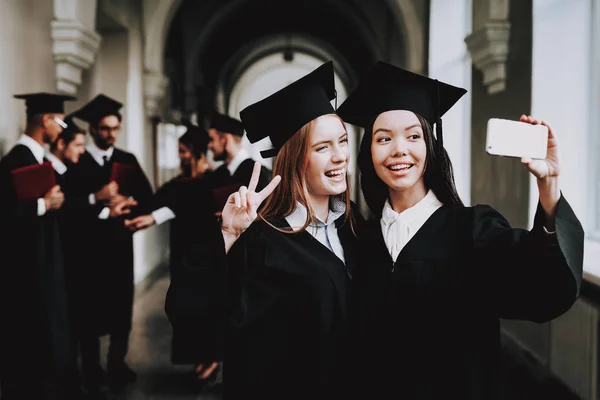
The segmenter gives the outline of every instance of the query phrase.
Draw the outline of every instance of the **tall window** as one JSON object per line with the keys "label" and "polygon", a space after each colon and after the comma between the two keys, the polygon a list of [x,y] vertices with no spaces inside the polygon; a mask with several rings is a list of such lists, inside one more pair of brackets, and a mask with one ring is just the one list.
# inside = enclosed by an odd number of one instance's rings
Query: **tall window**
{"label": "tall window", "polygon": [[592,153],[590,154],[591,188],[590,205],[589,203],[590,214],[593,218],[592,230],[590,233],[591,238],[600,241],[600,157],[598,156],[600,153],[600,1],[592,1],[592,18],[591,31],[592,35],[591,46],[591,62],[590,113],[591,118],[590,125],[590,149]]}

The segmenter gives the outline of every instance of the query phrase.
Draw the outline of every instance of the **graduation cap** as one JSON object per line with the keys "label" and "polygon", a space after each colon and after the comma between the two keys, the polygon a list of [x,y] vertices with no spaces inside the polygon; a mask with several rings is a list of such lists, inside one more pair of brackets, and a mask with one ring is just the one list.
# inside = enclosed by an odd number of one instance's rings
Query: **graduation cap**
{"label": "graduation cap", "polygon": [[244,128],[241,121],[223,114],[219,113],[215,111],[211,114],[210,119],[210,128],[215,129],[220,132],[229,133],[238,136],[243,136],[244,132]]}
{"label": "graduation cap", "polygon": [[207,132],[202,128],[200,126],[194,125],[188,122],[183,123],[187,128],[186,132],[180,137],[179,136],[179,141],[188,147],[191,147],[192,152],[197,159],[201,154],[206,153],[208,146],[209,137]]}
{"label": "graduation cap", "polygon": [[457,87],[379,61],[372,68],[367,76],[339,107],[337,113],[343,120],[351,124],[366,128],[372,124],[377,116],[385,111],[396,110],[408,110],[420,115],[432,125],[436,123],[436,133],[438,146],[443,146],[443,141],[441,125],[441,118],[467,91],[462,88]]}
{"label": "graduation cap", "polygon": [[96,124],[105,117],[110,115],[121,116],[119,111],[123,106],[123,104],[103,94],[99,94],[93,99],[81,108],[73,113],[74,116],[90,124]]}
{"label": "graduation cap", "polygon": [[64,102],[75,100],[73,96],[58,94],[41,92],[39,93],[13,95],[15,99],[25,99],[27,117],[29,118],[34,115],[39,114],[56,113],[60,114],[64,113]]}
{"label": "graduation cap", "polygon": [[323,115],[335,113],[330,101],[336,97],[333,62],[329,61],[308,74],[268,97],[247,107],[239,113],[250,143],[254,143],[268,136],[274,148],[262,151],[260,155],[264,158],[274,157],[291,136],[307,123],[316,118]]}

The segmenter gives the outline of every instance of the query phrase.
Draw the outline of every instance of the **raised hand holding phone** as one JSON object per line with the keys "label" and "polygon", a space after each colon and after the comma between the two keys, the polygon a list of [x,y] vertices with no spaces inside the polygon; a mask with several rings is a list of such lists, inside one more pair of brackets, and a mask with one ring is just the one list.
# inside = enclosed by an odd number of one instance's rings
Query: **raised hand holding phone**
{"label": "raised hand holding phone", "polygon": [[558,176],[560,172],[558,148],[558,141],[551,127],[544,121],[535,119],[530,116],[522,115],[519,121],[533,125],[540,125],[546,127],[547,129],[546,156],[542,159],[535,159],[531,157],[522,157],[521,161],[531,173],[539,179],[543,179]]}
{"label": "raised hand holding phone", "polygon": [[259,179],[261,166],[259,162],[255,162],[253,172],[248,187],[243,186],[229,196],[221,214],[221,225],[222,233],[225,240],[226,253],[239,237],[251,224],[257,217],[257,210],[262,203],[273,191],[282,179],[279,175],[275,176],[267,186],[259,192],[255,192]]}

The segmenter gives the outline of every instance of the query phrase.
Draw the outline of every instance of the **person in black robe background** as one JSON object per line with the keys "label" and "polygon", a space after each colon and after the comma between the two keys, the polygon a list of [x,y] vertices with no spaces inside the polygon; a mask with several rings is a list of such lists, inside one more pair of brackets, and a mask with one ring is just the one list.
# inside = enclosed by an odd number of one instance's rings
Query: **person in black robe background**
{"label": "person in black robe background", "polygon": [[[214,227],[215,234],[210,242],[201,243],[184,255],[184,264],[204,282],[205,306],[204,319],[222,327],[215,335],[221,342],[217,348],[223,355],[223,393],[226,400],[256,397],[269,399],[348,398],[343,381],[348,363],[346,357],[352,347],[347,340],[349,289],[356,257],[358,218],[350,201],[346,172],[349,156],[348,137],[343,123],[335,114],[330,102],[335,96],[333,62],[328,62],[304,77],[263,100],[244,109],[240,115],[249,138],[253,143],[269,135],[274,148],[262,152],[263,157],[276,157],[273,170],[276,176],[266,188],[256,193],[260,164],[256,163],[251,182],[230,196],[222,212],[222,222]],[[257,209],[272,191],[257,220]]]}
{"label": "person in black robe background", "polygon": [[208,134],[203,128],[186,122],[187,130],[179,139],[179,153],[181,173],[163,185],[154,195],[151,208],[151,213],[126,221],[126,224],[133,232],[170,221],[169,243],[170,247],[169,258],[170,285],[166,296],[165,309],[173,329],[172,336],[171,361],[175,364],[192,364],[196,366],[203,358],[202,353],[205,345],[203,338],[204,327],[198,326],[194,307],[199,303],[198,296],[202,296],[195,287],[193,279],[181,265],[181,260],[184,250],[196,243],[204,241],[208,230],[207,225],[212,227],[216,218],[207,182],[213,172],[209,167],[206,156],[208,141]]}
{"label": "person in black robe background", "polygon": [[[91,215],[81,221],[80,235],[86,238],[86,244],[80,248],[82,259],[86,261],[81,266],[81,280],[76,286],[81,289],[79,294],[78,331],[80,339],[82,370],[85,385],[91,390],[104,386],[107,380],[111,390],[117,391],[136,379],[136,375],[125,362],[131,325],[134,289],[133,234],[124,224],[125,216],[107,219],[109,209],[105,209],[105,214],[98,216]],[[77,164],[72,167],[77,195],[89,196],[90,203],[101,203],[109,206],[118,204],[131,196],[138,204],[130,210],[133,217],[146,213],[153,194],[152,187],[134,155],[114,147],[115,141],[121,125],[120,102],[101,94],[72,114],[77,118],[89,123],[88,129],[93,140],[89,145]],[[112,167],[116,162],[130,167],[132,171],[121,185],[110,181]],[[101,367],[99,336],[110,334],[110,344],[107,361],[107,376]]]}
{"label": "person in black robe background", "polygon": [[[223,114],[214,111],[209,118],[209,139],[208,148],[212,153],[214,161],[222,161],[223,165],[219,166],[211,176],[211,180],[214,187],[222,187],[236,184],[245,185],[249,182],[254,166],[254,161],[242,146],[242,140],[244,133],[244,128],[241,121]],[[258,189],[264,188],[271,178],[271,173],[268,168],[262,166],[261,171]]]}
{"label": "person in black robe background", "polygon": [[[193,182],[179,186],[183,202],[179,201],[180,205],[188,212],[194,212],[197,218],[206,219],[205,211],[220,213],[222,205],[217,205],[224,194],[216,195],[216,191],[236,191],[240,186],[245,185],[249,182],[253,168],[254,162],[242,145],[242,140],[244,133],[244,127],[240,121],[227,115],[214,111],[209,117],[208,148],[212,153],[213,161],[223,161],[221,165],[200,183]],[[196,297],[196,285],[191,277],[187,276],[185,280],[172,280],[168,292],[168,297],[165,306],[167,315],[174,326],[180,322],[186,324],[197,311],[189,305],[196,303],[190,297]],[[270,170],[262,165],[258,186],[259,190],[266,186],[271,176]],[[205,342],[207,347],[212,347],[211,339],[204,337],[197,340],[197,354],[212,350],[205,349],[198,343]],[[196,239],[200,240],[208,233],[204,227],[187,226],[184,230],[191,232],[197,231],[201,236]],[[210,374],[212,383],[220,381],[219,370],[213,370]],[[203,328],[199,333],[210,337],[213,334]],[[201,369],[196,370],[200,376],[204,376],[206,372]],[[201,204],[195,204],[196,199],[204,199]],[[188,245],[197,241],[187,241]],[[188,239],[195,236],[188,235]]]}
{"label": "person in black robe background", "polygon": [[[78,314],[82,311],[78,305],[81,288],[77,285],[81,280],[82,271],[81,266],[84,261],[77,250],[80,246],[84,246],[87,239],[80,234],[79,226],[81,219],[92,218],[102,214],[104,205],[99,203],[94,205],[89,204],[88,196],[77,195],[76,191],[72,188],[73,182],[71,167],[78,163],[81,156],[85,152],[86,132],[74,122],[71,114],[64,118],[67,126],[50,146],[50,151],[46,157],[52,164],[55,171],[56,181],[60,186],[65,196],[65,200],[57,216],[59,222],[68,306],[73,355],[78,359],[79,353],[78,327],[77,320],[83,317]],[[114,218],[130,213],[130,207],[137,205],[135,200],[127,199],[111,207],[108,218]],[[74,391],[81,387],[81,381],[77,364],[75,361],[72,381],[74,385]],[[100,393],[93,393],[95,399],[103,398]]]}
{"label": "person in black robe background", "polygon": [[[523,164],[538,179],[539,203],[533,227],[530,231],[512,228],[502,215],[487,205],[464,206],[456,190],[450,160],[443,146],[441,117],[466,91],[462,89],[379,62],[339,108],[337,113],[346,121],[366,129],[358,157],[363,194],[375,218],[369,222],[360,240],[361,256],[355,276],[353,293],[357,357],[356,364],[369,366],[359,370],[352,381],[364,385],[356,391],[357,395],[389,399],[505,399],[498,384],[500,337],[499,318],[547,322],[565,313],[577,299],[581,287],[584,231],[558,186],[559,163],[556,137],[547,124],[524,115],[519,120],[524,123],[546,125],[549,129],[547,156],[545,160],[522,159]],[[431,127],[436,123],[436,137]]]}
{"label": "person in black robe background", "polygon": [[27,102],[27,124],[25,132],[7,155],[0,160],[0,253],[4,256],[0,269],[0,306],[3,324],[0,330],[0,382],[3,400],[22,399],[26,398],[48,400],[62,399],[66,392],[70,369],[73,365],[68,318],[61,247],[56,213],[63,204],[64,196],[58,185],[49,190],[43,198],[28,202],[19,202],[11,175],[13,170],[46,162],[44,145],[54,142],[64,127],[64,101],[75,100],[70,96],[46,93],[14,96]]}

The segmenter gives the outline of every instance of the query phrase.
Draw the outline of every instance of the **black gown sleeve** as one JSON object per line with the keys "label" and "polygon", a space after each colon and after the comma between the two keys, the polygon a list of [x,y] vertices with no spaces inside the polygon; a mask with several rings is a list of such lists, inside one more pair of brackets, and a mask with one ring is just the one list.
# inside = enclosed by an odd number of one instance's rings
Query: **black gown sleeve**
{"label": "black gown sleeve", "polygon": [[214,221],[213,226],[207,226],[211,234],[206,237],[204,241],[184,250],[181,261],[183,267],[180,279],[173,280],[169,288],[169,302],[165,303],[165,312],[173,327],[184,326],[192,319],[203,333],[197,339],[202,351],[197,352],[204,357],[203,362],[221,361],[223,357],[223,338],[225,319],[226,256],[224,243],[218,222]]}
{"label": "black gown sleeve", "polygon": [[261,233],[260,222],[253,223],[240,237],[226,255],[224,241],[222,236],[219,222],[213,222],[211,237],[185,251],[182,262],[187,274],[187,279],[181,279],[176,290],[180,293],[191,289],[195,294],[193,299],[186,298],[194,304],[183,304],[176,302],[166,311],[172,324],[177,322],[178,316],[185,314],[186,308],[191,307],[198,324],[203,327],[205,334],[201,339],[207,345],[203,354],[210,355],[206,361],[223,360],[224,348],[224,338],[229,325],[238,326],[251,324],[255,318],[260,318],[261,312],[268,308],[281,294],[276,284],[270,285],[262,274],[267,250],[266,240]]}
{"label": "black gown sleeve", "polygon": [[576,300],[579,294],[582,279],[584,231],[579,221],[565,198],[560,196],[555,216],[556,234],[549,234],[544,231],[545,215],[541,205],[538,206],[532,230],[514,229],[503,216],[489,206],[472,206],[471,233],[473,256],[474,280],[472,284],[479,298],[473,301],[486,300],[480,303],[490,307],[498,318],[527,320],[537,322],[549,321],[565,313]]}
{"label": "black gown sleeve", "polygon": [[148,179],[135,156],[133,156],[133,160],[134,166],[137,172],[136,175],[136,181],[134,187],[133,198],[139,203],[132,211],[131,219],[137,216],[146,214],[152,211],[151,209],[151,205],[153,194],[153,189]]}

